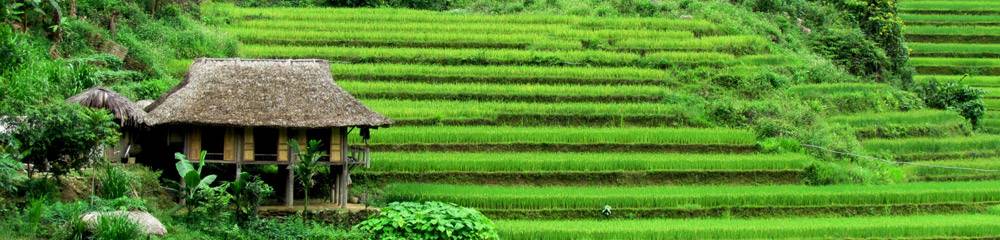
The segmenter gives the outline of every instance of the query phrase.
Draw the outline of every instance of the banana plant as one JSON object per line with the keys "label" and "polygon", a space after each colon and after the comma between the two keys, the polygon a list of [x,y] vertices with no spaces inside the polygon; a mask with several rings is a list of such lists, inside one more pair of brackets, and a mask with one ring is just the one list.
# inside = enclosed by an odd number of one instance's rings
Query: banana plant
{"label": "banana plant", "polygon": [[189,212],[192,208],[192,203],[201,191],[208,188],[216,180],[217,176],[214,174],[202,177],[202,170],[205,164],[205,158],[208,152],[203,150],[200,154],[198,167],[196,169],[187,158],[185,154],[179,153],[175,153],[175,157],[178,161],[175,165],[177,171],[181,179],[182,185],[179,192],[182,196],[181,200],[181,204],[188,208]]}

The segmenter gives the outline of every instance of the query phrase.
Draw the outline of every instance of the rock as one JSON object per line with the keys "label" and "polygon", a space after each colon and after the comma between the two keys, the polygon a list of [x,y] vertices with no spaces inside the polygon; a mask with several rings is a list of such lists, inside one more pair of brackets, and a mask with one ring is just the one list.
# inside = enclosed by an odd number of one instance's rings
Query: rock
{"label": "rock", "polygon": [[690,20],[694,18],[693,17],[692,15],[682,15],[678,18],[686,20]]}
{"label": "rock", "polygon": [[111,212],[89,212],[82,215],[81,220],[85,222],[88,226],[92,228],[97,225],[99,218],[105,216],[124,215],[129,219],[138,224],[143,232],[148,235],[155,235],[162,236],[166,234],[167,232],[164,225],[155,217],[147,212],[139,211],[113,211]]}

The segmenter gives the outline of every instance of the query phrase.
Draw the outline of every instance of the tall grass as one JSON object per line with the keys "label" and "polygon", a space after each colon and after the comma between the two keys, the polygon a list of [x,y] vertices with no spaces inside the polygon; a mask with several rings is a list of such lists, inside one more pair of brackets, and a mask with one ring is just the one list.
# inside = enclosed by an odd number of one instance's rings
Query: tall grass
{"label": "tall grass", "polygon": [[1000,235],[1000,216],[994,215],[919,215],[917,216],[904,216],[800,218],[740,219],[682,219],[600,220],[500,220],[496,222],[500,235],[505,239],[693,239],[907,239],[938,238],[944,236],[958,238],[995,237]]}
{"label": "tall grass", "polygon": [[[464,144],[497,143],[501,144],[518,143],[586,144],[723,144],[752,145],[756,140],[755,136],[750,130],[715,128],[645,128],[641,127],[603,128],[549,127],[504,127],[482,126],[429,126],[427,127],[396,127],[381,129],[373,132],[372,143],[383,144]],[[359,142],[357,135],[351,135],[352,140]]]}
{"label": "tall grass", "polygon": [[373,155],[374,162],[370,171],[397,172],[431,172],[435,171],[458,172],[524,172],[595,171],[655,171],[664,170],[687,171],[712,170],[780,170],[803,169],[811,160],[810,156],[798,154],[691,154],[665,153],[550,153],[546,152],[508,153],[483,152],[475,153],[440,152],[381,152]]}
{"label": "tall grass", "polygon": [[812,207],[888,204],[975,203],[1000,201],[1000,181],[980,181],[975,182],[929,182],[886,185],[842,185],[820,186],[786,185],[736,186],[527,186],[498,186],[431,184],[391,184],[386,187],[384,196],[390,201],[444,201],[475,208],[512,210],[519,209],[591,209],[597,211],[606,205],[616,208],[668,209],[688,207]]}

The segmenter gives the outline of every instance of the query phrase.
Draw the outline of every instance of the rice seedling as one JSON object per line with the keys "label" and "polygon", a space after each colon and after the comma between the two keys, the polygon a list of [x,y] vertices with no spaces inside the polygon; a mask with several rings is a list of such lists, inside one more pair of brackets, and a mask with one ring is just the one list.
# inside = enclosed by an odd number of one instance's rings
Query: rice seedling
{"label": "rice seedling", "polygon": [[910,59],[910,63],[915,66],[945,66],[968,67],[1000,67],[1000,59],[976,58],[950,58],[928,57],[915,57]]}
{"label": "rice seedling", "polygon": [[638,29],[661,30],[683,30],[704,33],[711,33],[716,31],[717,27],[710,22],[703,20],[621,17],[602,18],[582,17],[563,15],[528,14],[506,15],[482,15],[460,14],[419,10],[378,8],[358,9],[322,8],[232,8],[227,11],[239,18],[252,19],[287,20],[305,20],[317,22],[377,22],[394,24],[399,23],[436,23],[447,22],[451,24],[466,24],[470,23],[493,24],[553,24],[570,25],[575,28],[586,29]]}
{"label": "rice seedling", "polygon": [[742,55],[767,52],[767,48],[771,43],[767,40],[757,36],[747,35],[736,35],[734,36],[713,36],[673,41],[665,41],[658,39],[626,39],[615,42],[611,48],[619,50],[634,51],[674,51],[679,50],[716,51]]}
{"label": "rice seedling", "polygon": [[738,63],[733,55],[713,52],[657,52],[641,56],[632,53],[597,51],[540,51],[505,49],[441,49],[419,48],[376,48],[330,47],[277,46],[259,45],[244,45],[240,53],[242,57],[317,58],[346,63],[397,63],[420,64],[465,65],[520,65],[561,66],[654,67],[658,68],[695,66],[700,65],[720,66]]}
{"label": "rice seedling", "polygon": [[792,86],[787,89],[788,92],[799,96],[806,99],[813,99],[837,93],[862,92],[878,92],[894,88],[892,86],[885,84],[861,83],[825,83],[823,84],[803,84]]}
{"label": "rice seedling", "polygon": [[893,140],[881,139],[872,139],[863,142],[863,148],[867,151],[873,153],[878,153],[883,152],[900,155],[913,155],[917,156],[924,155],[947,154],[969,154],[994,155],[1000,152],[1000,137],[993,135],[977,135],[969,137],[925,138],[891,139]]}
{"label": "rice seedling", "polygon": [[418,99],[465,100],[515,100],[545,102],[590,101],[600,102],[619,101],[633,102],[638,101],[657,101],[666,92],[665,88],[656,86],[622,85],[587,86],[575,85],[545,85],[533,84],[519,85],[497,84],[453,84],[431,83],[409,83],[366,81],[349,81],[341,80],[336,82],[354,95],[363,98]]}
{"label": "rice seedling", "polygon": [[319,22],[304,20],[280,20],[269,19],[265,20],[246,20],[238,22],[236,26],[243,28],[266,30],[284,30],[289,29],[313,31],[358,32],[437,32],[481,34],[485,33],[504,34],[520,34],[572,29],[569,25],[540,24],[487,23],[460,23],[436,24],[417,22],[370,22],[366,21],[350,22]]}
{"label": "rice seedling", "polygon": [[915,110],[917,111],[899,112],[893,112],[865,113],[830,117],[828,121],[849,125],[855,127],[894,125],[944,125],[965,124],[967,121],[960,115],[956,112],[952,111],[936,110]]}
{"label": "rice seedling", "polygon": [[971,15],[949,14],[914,14],[902,13],[901,17],[907,25],[985,25],[1000,25],[1000,15]]}
{"label": "rice seedling", "polygon": [[[558,66],[636,66],[641,57],[635,54],[597,51],[537,51],[502,49],[436,49],[414,48],[365,48],[343,47],[303,47],[252,45],[244,45],[241,49],[241,56],[250,57],[309,58],[316,58],[325,59],[336,62],[353,63],[391,63],[465,65],[525,65]],[[712,57],[722,55],[717,53],[684,53],[694,60],[703,54]]]}
{"label": "rice seedling", "polygon": [[959,214],[954,215],[879,216],[871,217],[811,217],[748,219],[682,219],[594,220],[497,220],[496,224],[501,237],[505,239],[831,239],[919,239],[946,236],[958,238],[991,238],[1000,235],[1000,216],[981,214]]}
{"label": "rice seedling", "polygon": [[950,13],[1000,13],[1000,3],[993,1],[953,1],[937,0],[935,1],[903,1],[899,2],[899,9],[904,12],[922,12],[941,13],[945,12]]}
{"label": "rice seedling", "polygon": [[905,168],[909,176],[913,179],[931,181],[944,181],[986,179],[1000,179],[1000,159],[996,158],[983,158],[981,159],[949,159],[933,161],[918,161],[911,165],[906,165]]}
{"label": "rice seedling", "polygon": [[457,82],[468,83],[486,83],[503,84],[526,83],[551,84],[563,83],[570,84],[643,84],[658,85],[675,81],[670,73],[660,70],[628,67],[620,68],[592,67],[551,67],[529,66],[475,66],[471,65],[457,66],[394,64],[341,64],[335,63],[330,65],[333,75],[339,79],[350,79],[439,83]]}
{"label": "rice seedling", "polygon": [[1000,87],[1000,76],[986,76],[970,75],[968,76],[964,75],[918,75],[913,78],[918,82],[928,82],[932,80],[945,81],[960,81],[961,83],[968,84],[972,86],[989,87]]}
{"label": "rice seedling", "polygon": [[557,125],[612,126],[628,125],[629,119],[647,119],[655,124],[651,126],[679,126],[702,127],[713,126],[706,118],[702,109],[690,106],[652,103],[544,103],[497,101],[423,101],[380,99],[370,99],[362,101],[369,107],[396,120],[402,121],[431,122],[493,122],[504,125],[531,126]]}
{"label": "rice seedling", "polygon": [[938,26],[916,25],[914,26],[906,26],[903,30],[906,35],[960,35],[983,36],[1000,36],[1000,26]]}
{"label": "rice seedling", "polygon": [[946,57],[1000,57],[1000,44],[983,44],[961,43],[911,43],[907,45],[913,50],[912,56],[923,56]]}
{"label": "rice seedling", "polygon": [[669,153],[560,153],[538,152],[516,153],[476,152],[381,152],[374,155],[374,163],[368,171],[383,172],[552,172],[574,171],[579,172],[610,171],[661,171],[665,170],[680,171],[725,170],[783,170],[804,169],[813,158],[802,154],[691,154]]}
{"label": "rice seedling", "polygon": [[[432,126],[428,127],[396,127],[383,129],[373,132],[373,138],[371,142],[375,144],[473,144],[488,143],[501,144],[524,143],[577,144],[718,144],[751,145],[756,143],[756,136],[750,130],[715,128],[643,128],[637,127],[615,128],[536,127],[503,127],[481,126]],[[351,135],[354,142],[360,142],[356,135]]]}
{"label": "rice seedling", "polygon": [[448,48],[525,48],[566,49],[582,49],[581,43],[577,40],[569,39],[554,39],[536,34],[510,34],[502,35],[486,33],[417,32],[384,31],[380,32],[369,31],[361,32],[335,31],[305,31],[283,30],[266,30],[247,28],[229,28],[225,30],[236,36],[246,44],[317,46],[349,46],[372,47],[386,46],[397,47],[412,47],[429,48],[433,47]]}
{"label": "rice seedling", "polygon": [[975,181],[971,182],[926,182],[885,185],[841,185],[819,186],[793,185],[729,186],[502,186],[402,183],[386,185],[384,196],[389,201],[444,201],[481,209],[515,210],[570,209],[599,209],[607,204],[614,208],[668,209],[695,206],[699,208],[732,207],[784,207],[874,205],[955,203],[983,203],[1000,201],[1000,181]]}

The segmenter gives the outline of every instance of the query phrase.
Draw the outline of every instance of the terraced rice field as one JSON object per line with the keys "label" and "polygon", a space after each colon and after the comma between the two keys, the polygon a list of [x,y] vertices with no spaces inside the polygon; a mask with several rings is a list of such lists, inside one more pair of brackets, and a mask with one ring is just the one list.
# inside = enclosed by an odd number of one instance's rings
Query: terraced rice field
{"label": "terraced rice field", "polygon": [[[943,164],[1000,169],[991,159],[999,154],[1000,136],[972,133],[962,117],[948,111],[854,113],[829,117],[832,123],[857,127],[864,148],[873,153],[892,153],[913,164],[905,169],[914,176],[913,182],[879,186],[845,185],[816,187],[799,184],[813,158],[807,155],[767,153],[759,145],[751,130],[720,128],[689,107],[663,103],[672,90],[689,83],[666,69],[741,67],[749,70],[798,60],[771,54],[769,40],[754,36],[723,34],[714,23],[701,20],[649,18],[596,18],[550,15],[480,15],[395,9],[231,8],[237,20],[225,30],[242,40],[241,58],[316,58],[329,60],[336,82],[375,110],[397,120],[396,126],[376,130],[370,144],[374,148],[372,168],[361,170],[352,178],[385,185],[383,199],[410,201],[430,200],[454,202],[478,209],[495,220],[504,239],[902,238],[950,237],[987,238],[1000,236],[996,215],[979,215],[1000,201],[1000,174],[921,169],[917,164]],[[915,0],[902,3],[904,18],[916,22],[907,29],[914,42],[914,64],[922,74],[918,78],[958,79],[965,73],[978,73],[965,80],[984,87],[1000,87],[995,32],[1000,8],[990,5]],[[840,83],[792,86],[788,91],[806,100],[820,100],[826,94],[882,94],[892,89],[889,85]]]}
{"label": "terraced rice field", "polygon": [[[1000,2],[979,0],[941,1],[935,0],[909,0],[899,2],[901,16],[906,24],[904,32],[912,52],[912,63],[918,71],[917,81],[924,81],[928,79],[949,80],[960,80],[965,83],[980,87],[994,87],[1000,84],[1000,35]],[[1000,111],[1000,103],[987,100],[987,111]],[[988,121],[984,124],[987,129],[995,129],[1000,126],[997,121]],[[986,98],[1000,98],[1000,92],[987,90]]]}

